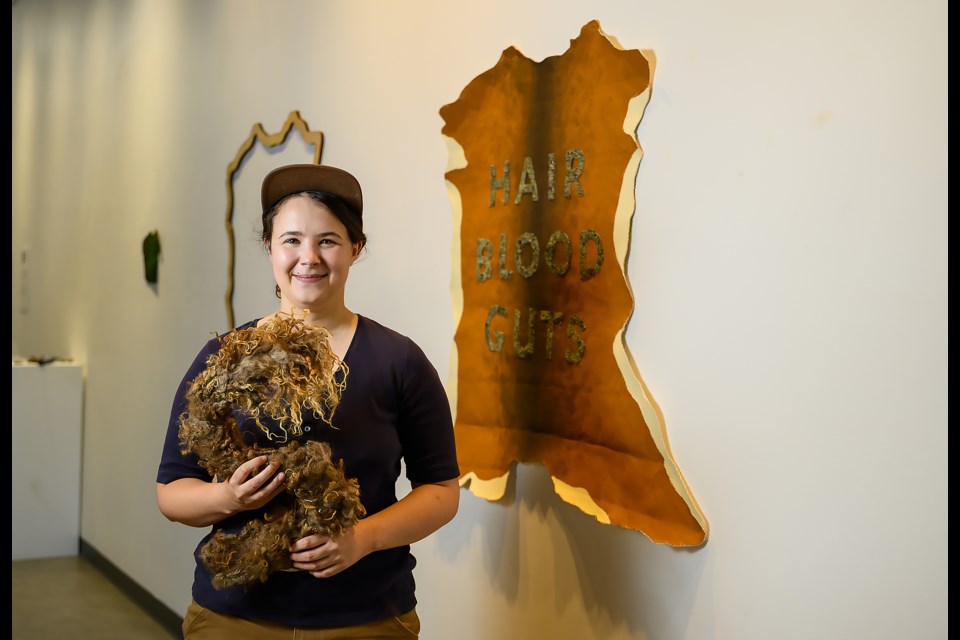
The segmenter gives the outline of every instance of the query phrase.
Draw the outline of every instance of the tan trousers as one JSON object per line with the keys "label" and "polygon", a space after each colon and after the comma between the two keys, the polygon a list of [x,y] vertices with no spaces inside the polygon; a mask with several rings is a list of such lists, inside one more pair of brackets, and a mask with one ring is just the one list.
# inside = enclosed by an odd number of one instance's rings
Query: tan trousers
{"label": "tan trousers", "polygon": [[415,640],[419,637],[420,621],[415,609],[400,616],[356,626],[329,628],[301,628],[241,618],[217,613],[204,608],[193,601],[189,606],[182,625],[184,640],[377,640],[382,639]]}

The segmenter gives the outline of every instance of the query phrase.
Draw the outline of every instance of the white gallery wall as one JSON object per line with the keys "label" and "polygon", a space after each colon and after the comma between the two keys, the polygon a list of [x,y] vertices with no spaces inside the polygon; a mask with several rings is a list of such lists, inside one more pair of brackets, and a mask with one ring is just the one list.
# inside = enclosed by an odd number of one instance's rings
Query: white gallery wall
{"label": "white gallery wall", "polygon": [[[463,490],[458,518],[414,549],[424,640],[631,639],[658,640],[945,639],[947,635],[947,1],[864,3],[853,0],[708,2],[539,0],[486,2],[335,0],[14,0],[12,8],[12,355],[73,358],[85,367],[80,537],[179,615],[189,603],[194,548],[204,531],[165,521],[155,504],[155,473],[175,387],[203,341],[225,328],[227,168],[256,123],[276,132],[293,110],[324,136],[323,162],[351,169],[364,184],[369,255],[352,270],[348,305],[416,339],[448,382],[454,329],[450,266],[457,233],[444,177],[448,159],[439,110],[513,45],[534,61],[563,54],[591,19],[626,49],[652,50],[657,60],[652,96],[636,135],[645,154],[639,167],[628,274],[637,307],[624,333],[645,383],[662,411],[672,453],[710,525],[710,540],[700,549],[679,549],[653,543],[639,532],[603,525],[557,498],[542,467],[520,465],[502,502],[489,503]],[[237,229],[240,322],[274,304],[266,257],[258,257],[251,223]],[[295,142],[277,151],[256,150],[237,178],[237,222],[256,211],[259,181],[266,168],[310,157]],[[162,245],[158,285],[146,284],[140,243],[156,229]]]}

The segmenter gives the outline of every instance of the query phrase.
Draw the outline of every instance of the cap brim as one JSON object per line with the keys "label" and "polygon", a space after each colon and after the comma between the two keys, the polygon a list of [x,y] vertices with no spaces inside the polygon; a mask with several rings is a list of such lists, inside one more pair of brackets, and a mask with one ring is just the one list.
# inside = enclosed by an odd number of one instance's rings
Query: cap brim
{"label": "cap brim", "polygon": [[336,167],[314,164],[294,164],[280,167],[271,171],[263,180],[261,192],[262,213],[266,213],[280,200],[287,195],[304,191],[328,192],[338,196],[353,209],[358,216],[362,216],[362,191],[359,183],[353,175]]}

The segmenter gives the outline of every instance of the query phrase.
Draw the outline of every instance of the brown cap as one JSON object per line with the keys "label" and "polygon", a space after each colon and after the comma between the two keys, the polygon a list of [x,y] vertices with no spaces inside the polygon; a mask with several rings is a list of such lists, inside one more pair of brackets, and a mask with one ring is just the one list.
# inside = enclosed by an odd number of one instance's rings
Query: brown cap
{"label": "brown cap", "polygon": [[280,167],[273,170],[263,179],[261,194],[262,214],[266,214],[274,204],[287,195],[303,191],[315,191],[331,193],[341,198],[358,216],[362,216],[362,191],[359,183],[353,175],[336,167],[314,164],[295,164]]}

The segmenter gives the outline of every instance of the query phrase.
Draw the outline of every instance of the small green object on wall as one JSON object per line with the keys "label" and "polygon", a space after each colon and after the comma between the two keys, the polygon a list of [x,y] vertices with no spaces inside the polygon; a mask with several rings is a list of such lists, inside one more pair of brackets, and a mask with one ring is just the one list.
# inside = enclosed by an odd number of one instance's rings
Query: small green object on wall
{"label": "small green object on wall", "polygon": [[145,275],[146,281],[151,284],[156,284],[158,280],[158,260],[161,249],[158,232],[153,230],[143,239],[143,252]]}

